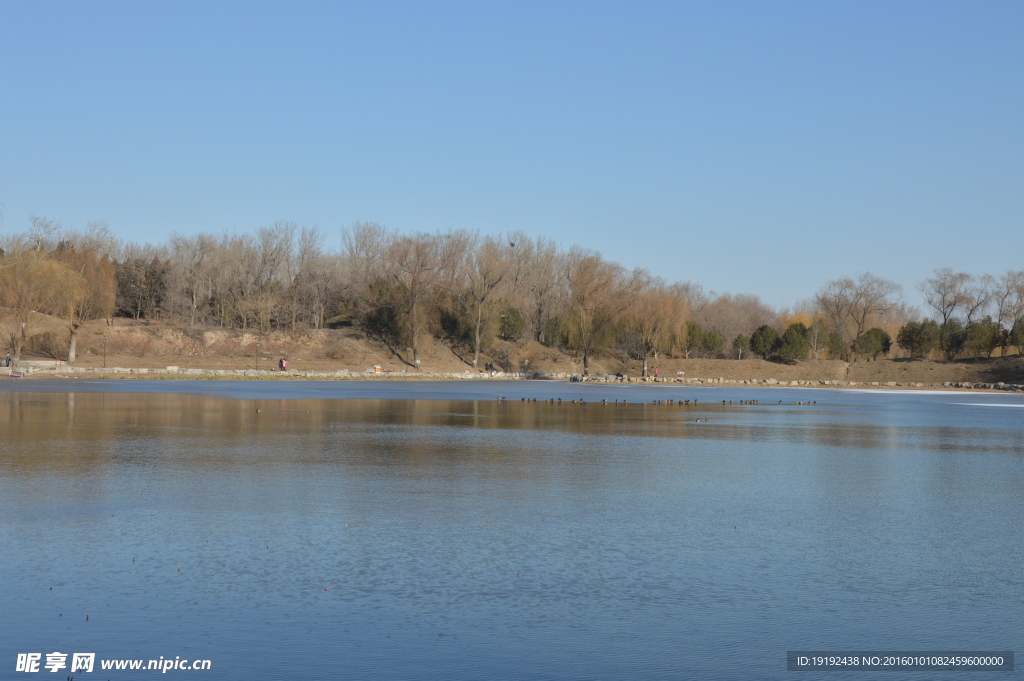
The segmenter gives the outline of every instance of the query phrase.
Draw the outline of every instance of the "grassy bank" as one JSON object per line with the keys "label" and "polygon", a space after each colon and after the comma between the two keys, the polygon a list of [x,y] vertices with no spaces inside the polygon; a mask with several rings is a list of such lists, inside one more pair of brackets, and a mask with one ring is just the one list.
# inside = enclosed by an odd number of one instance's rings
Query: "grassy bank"
{"label": "grassy bank", "polygon": [[[346,379],[384,378],[410,380],[463,378],[466,371],[479,375],[487,364],[512,373],[527,371],[562,377],[583,373],[581,357],[528,340],[513,342],[495,341],[474,370],[467,351],[424,338],[420,371],[410,363],[404,348],[394,348],[351,329],[322,330],[256,335],[251,332],[216,329],[186,329],[118,320],[114,326],[94,321],[82,329],[79,342],[80,353],[73,367],[89,369],[88,376],[168,378],[243,379],[289,378],[275,371],[279,358],[288,358],[288,368],[307,378]],[[947,362],[901,359],[886,359],[875,361],[804,360],[790,364],[754,359],[732,360],[661,357],[648,360],[651,375],[657,367],[659,378],[713,379],[725,381],[838,382],[862,384],[887,383],[938,385],[945,383],[1024,384],[1024,359],[1018,356]],[[642,374],[642,362],[608,352],[592,361],[591,375],[623,374],[634,378]],[[258,369],[268,373],[258,376],[232,376],[108,372],[96,373],[105,363],[108,368],[163,370],[173,366],[184,372],[190,370],[233,372]],[[25,360],[47,360],[60,352],[36,346],[25,355]],[[52,339],[66,333],[58,323],[46,324]],[[381,375],[365,376],[379,366]]]}

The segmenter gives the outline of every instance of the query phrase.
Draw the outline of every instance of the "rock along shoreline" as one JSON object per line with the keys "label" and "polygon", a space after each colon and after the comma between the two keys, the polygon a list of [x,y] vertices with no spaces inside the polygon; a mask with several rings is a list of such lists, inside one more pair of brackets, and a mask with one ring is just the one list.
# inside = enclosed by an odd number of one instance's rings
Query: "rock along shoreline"
{"label": "rock along shoreline", "polygon": [[797,380],[666,377],[640,377],[617,374],[601,374],[589,376],[570,373],[546,373],[542,372],[512,373],[497,371],[431,372],[377,371],[372,368],[362,372],[343,369],[332,371],[314,371],[246,369],[204,369],[169,366],[165,368],[75,367],[49,362],[22,362],[17,369],[0,368],[0,376],[10,378],[39,378],[154,379],[238,379],[371,380],[559,380],[575,382],[703,386],[736,386],[830,388],[960,389],[1019,392],[1024,390],[1024,386],[1004,383],[943,382],[939,383],[886,381],[866,382],[821,379]]}

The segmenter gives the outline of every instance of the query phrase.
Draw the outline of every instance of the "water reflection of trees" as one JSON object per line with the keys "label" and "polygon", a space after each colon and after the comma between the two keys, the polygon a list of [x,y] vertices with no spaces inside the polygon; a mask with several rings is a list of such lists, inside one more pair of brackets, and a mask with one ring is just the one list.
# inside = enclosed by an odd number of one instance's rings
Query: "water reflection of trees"
{"label": "water reflection of trees", "polygon": [[516,402],[439,400],[244,400],[183,394],[60,393],[0,393],[0,429],[5,435],[3,466],[19,473],[81,472],[118,463],[151,466],[191,467],[208,470],[269,461],[322,465],[431,466],[474,463],[506,466],[508,476],[535,458],[594,449],[593,436],[636,438],[673,438],[867,450],[878,449],[925,448],[943,451],[1021,451],[1019,431],[901,423],[870,423],[837,409],[766,405],[688,405]]}

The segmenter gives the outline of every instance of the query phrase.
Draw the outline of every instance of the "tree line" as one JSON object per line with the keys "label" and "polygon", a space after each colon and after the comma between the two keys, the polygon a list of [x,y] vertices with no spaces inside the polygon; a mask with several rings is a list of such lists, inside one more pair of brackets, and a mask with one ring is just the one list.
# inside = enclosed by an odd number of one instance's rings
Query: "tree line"
{"label": "tree line", "polygon": [[586,374],[594,357],[607,352],[641,361],[646,376],[650,360],[663,356],[743,359],[752,355],[780,361],[888,355],[894,343],[911,356],[975,357],[1024,345],[1024,271],[1009,272],[998,278],[940,269],[920,286],[931,316],[927,317],[905,302],[899,285],[869,273],[828,281],[813,297],[789,310],[776,310],[754,295],[709,293],[693,282],[668,282],[641,269],[630,270],[579,245],[566,249],[548,239],[517,232],[494,236],[459,230],[437,233],[402,233],[374,223],[358,223],[331,237],[321,230],[280,221],[249,234],[174,234],[164,244],[121,243],[102,222],[77,232],[45,218],[33,217],[28,230],[4,237],[0,259],[0,298],[16,359],[33,333],[40,312],[62,319],[67,329],[67,361],[75,361],[79,328],[88,321],[124,317],[142,322],[249,330],[255,334],[351,326],[386,345],[409,365],[420,368],[422,340],[431,336],[462,352],[469,365],[479,367],[482,354],[497,350],[496,340],[530,339],[580,356]]}

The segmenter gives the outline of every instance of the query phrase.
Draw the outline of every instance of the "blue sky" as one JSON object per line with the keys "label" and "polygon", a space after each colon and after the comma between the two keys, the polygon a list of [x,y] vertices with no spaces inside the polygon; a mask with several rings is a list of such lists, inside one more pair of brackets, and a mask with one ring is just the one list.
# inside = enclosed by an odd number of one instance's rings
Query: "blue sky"
{"label": "blue sky", "polygon": [[407,232],[462,228],[493,232],[517,229],[591,247],[630,267],[642,266],[670,280],[693,280],[712,290],[753,293],[780,307],[810,296],[827,279],[868,270],[902,283],[917,304],[916,284],[938,266],[998,274],[1024,263],[1024,2],[684,3],[588,3],[196,3],[0,2],[0,194],[6,231],[22,231],[33,213],[78,226],[104,219],[122,239],[160,242],[172,233],[248,231],[282,218],[333,232],[355,221],[376,221]]}

